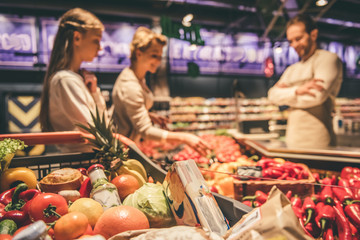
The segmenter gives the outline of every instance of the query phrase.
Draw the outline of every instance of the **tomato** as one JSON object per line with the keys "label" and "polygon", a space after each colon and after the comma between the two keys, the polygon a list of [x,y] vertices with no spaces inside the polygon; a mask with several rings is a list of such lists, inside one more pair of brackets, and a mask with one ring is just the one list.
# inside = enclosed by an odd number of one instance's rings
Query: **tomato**
{"label": "tomato", "polygon": [[0,234],[0,239],[3,240],[12,240],[12,236],[8,234]]}
{"label": "tomato", "polygon": [[29,210],[29,215],[31,220],[33,221],[42,220],[46,223],[51,223],[58,219],[60,217],[56,215],[59,214],[60,216],[64,215],[69,212],[68,211],[68,207],[67,202],[63,196],[53,193],[44,193],[37,195],[32,201]]}
{"label": "tomato", "polygon": [[56,240],[66,240],[73,239],[77,238],[82,235],[86,232],[90,231],[91,234],[92,230],[92,229],[88,222],[88,218],[87,217],[84,213],[78,212],[71,212],[67,214],[66,214],[59,219],[56,223],[54,227],[54,236]]}

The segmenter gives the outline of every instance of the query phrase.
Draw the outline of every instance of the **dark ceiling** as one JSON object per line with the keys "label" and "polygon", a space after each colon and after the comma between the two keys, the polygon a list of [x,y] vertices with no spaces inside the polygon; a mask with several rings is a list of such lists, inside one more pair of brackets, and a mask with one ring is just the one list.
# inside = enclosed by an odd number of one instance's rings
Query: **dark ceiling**
{"label": "dark ceiling", "polygon": [[217,28],[227,33],[246,32],[252,32],[256,33],[261,37],[268,37],[273,41],[286,39],[284,29],[288,19],[300,12],[306,13],[312,16],[317,20],[319,29],[319,39],[323,41],[338,41],[343,43],[360,45],[360,0],[328,0],[328,5],[321,7],[316,6],[315,0],[95,0],[35,0],[31,1],[27,0],[1,0],[0,5],[0,13],[21,14],[37,14],[59,16],[66,10],[73,7],[81,7],[89,10],[97,14],[103,19],[120,18],[133,19],[134,22],[142,21],[146,22],[157,21],[161,15],[167,15],[175,21],[181,22],[182,17],[188,13],[193,13],[195,17],[193,22],[201,25],[205,27]]}

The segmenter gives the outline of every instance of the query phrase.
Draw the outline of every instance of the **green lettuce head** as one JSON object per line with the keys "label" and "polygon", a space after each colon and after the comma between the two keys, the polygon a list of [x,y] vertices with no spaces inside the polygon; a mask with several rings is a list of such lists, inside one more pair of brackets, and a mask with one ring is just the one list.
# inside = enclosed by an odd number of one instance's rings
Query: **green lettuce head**
{"label": "green lettuce head", "polygon": [[142,187],[135,191],[134,193],[127,196],[123,203],[125,205],[134,207],[142,211],[147,217],[149,221],[151,228],[158,228],[167,227],[175,225],[175,221],[170,208],[168,204],[164,194],[162,185],[155,184],[151,183],[145,183]]}

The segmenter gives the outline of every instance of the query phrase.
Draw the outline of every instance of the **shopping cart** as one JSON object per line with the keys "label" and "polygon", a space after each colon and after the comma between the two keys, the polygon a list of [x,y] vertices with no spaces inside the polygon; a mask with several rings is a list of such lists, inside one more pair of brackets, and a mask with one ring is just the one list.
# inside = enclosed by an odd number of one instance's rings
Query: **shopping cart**
{"label": "shopping cart", "polygon": [[[95,153],[54,153],[40,156],[14,157],[9,167],[27,167],[33,170],[37,175],[38,179],[42,178],[52,171],[60,168],[69,167],[75,168],[82,167],[87,167],[96,162]],[[6,138],[19,139],[23,141],[28,145],[43,144],[49,145],[54,144],[72,144],[85,143],[87,142],[86,138],[93,136],[80,132],[50,132],[46,133],[35,133],[13,134],[0,134],[0,140]],[[148,174],[156,181],[163,182],[167,172],[153,162],[141,151],[133,141],[119,134],[115,134],[113,135],[129,148],[129,157],[139,160],[144,166]],[[216,200],[225,217],[228,219],[230,226],[232,226],[239,221],[242,216],[250,211],[251,208],[235,200],[213,192],[213,194]]]}

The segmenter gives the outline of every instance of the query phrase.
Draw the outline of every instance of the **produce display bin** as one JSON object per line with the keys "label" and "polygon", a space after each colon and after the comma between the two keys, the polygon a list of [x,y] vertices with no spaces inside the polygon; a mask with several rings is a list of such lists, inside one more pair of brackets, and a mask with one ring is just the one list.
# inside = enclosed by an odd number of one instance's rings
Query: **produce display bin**
{"label": "produce display bin", "polygon": [[306,170],[308,174],[308,178],[294,181],[282,180],[263,180],[265,181],[259,180],[240,180],[234,179],[234,195],[235,199],[240,200],[245,196],[253,196],[258,189],[263,192],[268,193],[274,185],[284,193],[291,191],[294,193],[301,193],[302,198],[310,196],[314,193],[314,185],[316,181],[312,174],[307,166],[303,164],[299,164]]}
{"label": "produce display bin", "polygon": [[[26,167],[32,169],[37,175],[38,179],[42,178],[52,171],[58,169],[66,167],[70,167],[74,168],[83,167],[87,168],[98,160],[94,159],[95,153],[56,153],[52,154],[36,156],[20,157],[15,157],[11,162],[10,167]],[[10,138],[23,140],[28,145],[41,144],[80,143],[85,141],[84,136],[88,137],[89,136],[79,132],[57,132],[53,133],[47,133],[13,134],[0,135],[0,140],[6,138]],[[116,137],[122,142],[129,147],[129,157],[139,160],[144,166],[148,174],[156,181],[162,182],[166,176],[166,172],[153,162],[143,153],[138,148],[135,143],[123,136],[116,134]],[[238,201],[216,193],[213,194],[221,210],[231,226],[240,220],[243,215],[251,211],[251,208]]]}

